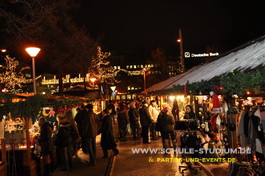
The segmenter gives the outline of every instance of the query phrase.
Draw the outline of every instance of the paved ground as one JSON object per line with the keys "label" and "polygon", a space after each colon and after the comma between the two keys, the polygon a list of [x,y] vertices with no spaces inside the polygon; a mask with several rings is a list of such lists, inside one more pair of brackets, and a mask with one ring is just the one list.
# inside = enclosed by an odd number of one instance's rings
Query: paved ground
{"label": "paved ground", "polygon": [[[178,158],[181,156],[174,156],[173,154],[169,155],[159,154],[133,154],[131,148],[155,148],[160,149],[162,146],[161,140],[154,141],[150,144],[143,144],[139,141],[133,141],[130,137],[127,142],[120,142],[119,145],[120,154],[117,156],[114,168],[114,176],[161,176],[172,176],[181,175],[179,171],[179,165],[187,166],[185,163],[175,162],[157,162],[157,159],[174,158]],[[203,171],[199,171],[197,175],[207,175]],[[188,171],[184,175],[195,175]],[[150,157],[152,157],[152,161]]]}
{"label": "paved ground", "polygon": [[229,164],[227,163],[203,163],[206,169],[210,171],[215,175],[222,176],[227,176],[228,174],[228,168]]}
{"label": "paved ground", "polygon": [[103,155],[100,145],[100,137],[99,135],[96,139],[97,143],[97,152],[96,156],[97,158],[96,165],[91,167],[87,166],[87,162],[89,161],[89,157],[88,155],[83,153],[81,149],[78,153],[78,158],[74,158],[73,161],[73,168],[68,171],[60,171],[58,168],[53,174],[53,176],[103,176],[105,172],[106,166],[107,168],[108,159],[100,159],[104,156]]}
{"label": "paved ground", "polygon": [[[173,158],[181,158],[181,156],[170,154],[172,155],[158,154],[133,154],[132,148],[140,149],[138,148],[150,148],[161,149],[162,147],[161,139],[154,141],[150,144],[143,144],[139,141],[134,141],[130,135],[127,142],[119,142],[118,146],[120,153],[116,158],[114,164],[113,176],[117,176],[178,176],[182,174],[179,171],[179,166],[187,166],[186,164],[177,161],[171,162],[157,162],[157,160],[163,160]],[[103,155],[99,142],[100,142],[100,135],[97,138],[97,161],[96,165],[92,167],[88,167],[85,163],[89,160],[89,156],[79,151],[79,158],[74,159],[73,167],[70,171],[64,172],[56,170],[53,175],[56,176],[103,176],[108,163],[108,159],[100,159]],[[205,164],[206,168],[211,171],[215,175],[222,176],[226,176],[227,174],[228,167],[227,163],[223,163],[219,164]],[[197,176],[206,176],[205,172],[198,170]],[[191,176],[196,175],[189,170],[183,175]],[[117,134],[117,130],[115,128],[114,133]]]}

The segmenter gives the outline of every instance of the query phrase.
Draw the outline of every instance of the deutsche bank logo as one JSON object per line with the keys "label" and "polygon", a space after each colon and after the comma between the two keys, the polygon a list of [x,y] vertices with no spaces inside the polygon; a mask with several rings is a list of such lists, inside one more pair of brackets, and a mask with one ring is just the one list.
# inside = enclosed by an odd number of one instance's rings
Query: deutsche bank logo
{"label": "deutsche bank logo", "polygon": [[190,58],[190,52],[185,52],[184,55],[185,58]]}

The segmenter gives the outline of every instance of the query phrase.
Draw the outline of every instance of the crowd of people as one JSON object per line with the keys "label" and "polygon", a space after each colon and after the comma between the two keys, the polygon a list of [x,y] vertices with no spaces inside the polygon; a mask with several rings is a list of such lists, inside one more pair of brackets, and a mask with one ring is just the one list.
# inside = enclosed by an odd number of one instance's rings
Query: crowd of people
{"label": "crowd of people", "polygon": [[[174,127],[176,119],[178,119],[178,108],[175,107],[171,109],[169,106],[165,105],[160,109],[157,104],[155,100],[150,101],[146,101],[140,102],[135,100],[128,103],[123,102],[119,103],[117,110],[117,119],[119,131],[119,137],[120,141],[127,141],[126,135],[130,130],[134,140],[138,140],[142,139],[142,144],[149,144],[153,141],[158,139],[161,135],[162,142],[163,144],[163,148],[167,148],[173,144],[173,147],[176,147],[176,139],[174,131]],[[186,109],[191,115],[193,112],[190,106]]]}
{"label": "crowd of people", "polygon": [[[118,124],[118,139],[122,142],[127,141],[127,137],[128,131],[132,134],[133,140],[138,140],[145,144],[149,144],[160,137],[162,138],[163,148],[168,148],[172,143],[174,148],[176,145],[176,139],[174,131],[174,126],[175,122],[178,118],[178,109],[174,105],[172,110],[169,106],[164,106],[160,109],[155,100],[142,102],[134,100],[130,102],[120,101],[122,102],[109,102],[106,108],[100,114],[96,114],[93,110],[93,105],[91,104],[77,108],[77,113],[74,118],[71,111],[59,112],[57,115],[57,127],[56,129],[43,117],[39,119],[40,132],[40,136],[38,141],[41,147],[41,150],[45,167],[46,175],[49,175],[51,168],[52,157],[51,153],[54,147],[56,148],[57,160],[61,170],[69,170],[72,166],[72,159],[74,155],[77,157],[77,151],[81,148],[83,152],[89,155],[90,162],[87,164],[93,167],[96,163],[96,136],[101,134],[101,140],[100,144],[104,154],[103,158],[108,158],[108,151],[112,150],[116,156],[119,152],[117,147],[115,135],[113,133],[113,124]],[[194,114],[191,106],[186,106],[186,115],[188,119],[192,118]]]}
{"label": "crowd of people", "polygon": [[56,152],[57,163],[61,170],[65,171],[69,170],[72,166],[72,159],[74,155],[77,157],[77,152],[81,147],[83,152],[89,155],[90,163],[89,161],[88,166],[94,166],[96,163],[96,136],[101,134],[101,146],[104,154],[103,158],[108,158],[108,150],[113,150],[115,156],[120,153],[117,147],[116,141],[113,134],[113,119],[114,119],[111,107],[111,105],[109,106],[98,115],[93,110],[93,104],[87,104],[86,106],[82,106],[79,108],[77,108],[77,113],[75,117],[72,116],[72,112],[70,110],[63,112],[59,112],[56,117],[57,121],[57,125],[55,127],[48,122],[44,116],[39,119],[40,135],[38,141],[40,146],[43,159],[45,175],[51,175],[51,167],[54,165],[52,152],[55,146]]}

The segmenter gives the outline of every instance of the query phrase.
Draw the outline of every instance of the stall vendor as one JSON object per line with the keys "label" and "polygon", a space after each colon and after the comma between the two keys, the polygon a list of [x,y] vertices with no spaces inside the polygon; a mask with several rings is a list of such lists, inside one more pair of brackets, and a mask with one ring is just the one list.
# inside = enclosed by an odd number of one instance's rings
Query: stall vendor
{"label": "stall vendor", "polygon": [[185,112],[184,119],[195,119],[195,113],[193,111],[193,107],[191,105],[187,105],[185,109]]}

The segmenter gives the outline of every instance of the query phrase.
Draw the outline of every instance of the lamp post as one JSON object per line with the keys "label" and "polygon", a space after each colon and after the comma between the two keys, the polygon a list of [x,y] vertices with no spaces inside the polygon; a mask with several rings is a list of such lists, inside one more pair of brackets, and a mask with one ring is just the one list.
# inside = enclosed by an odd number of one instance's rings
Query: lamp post
{"label": "lamp post", "polygon": [[29,47],[25,49],[28,54],[32,57],[32,65],[33,81],[33,86],[34,94],[38,93],[37,92],[36,87],[36,82],[35,67],[35,58],[38,54],[41,49],[36,47]]}
{"label": "lamp post", "polygon": [[94,77],[90,77],[90,81],[92,82],[93,89],[94,87],[94,83],[96,80],[96,78]]}
{"label": "lamp post", "polygon": [[145,91],[147,86],[146,81],[146,71],[147,71],[151,68],[146,68],[145,66],[142,70],[143,74],[144,84],[144,91]]}
{"label": "lamp post", "polygon": [[179,39],[177,41],[180,45],[180,56],[181,68],[181,72],[184,72],[185,70],[184,56],[183,51],[183,45],[182,32],[180,28],[179,30]]}

